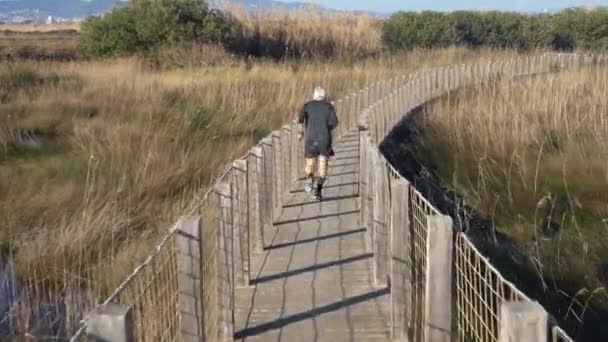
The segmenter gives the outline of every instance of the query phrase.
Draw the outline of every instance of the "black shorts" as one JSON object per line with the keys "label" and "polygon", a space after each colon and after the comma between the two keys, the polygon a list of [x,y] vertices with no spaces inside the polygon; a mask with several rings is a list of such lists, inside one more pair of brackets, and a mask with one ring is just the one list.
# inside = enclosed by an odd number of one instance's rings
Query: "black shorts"
{"label": "black shorts", "polygon": [[306,142],[305,147],[305,158],[315,158],[320,156],[329,157],[331,156],[331,147],[329,142],[309,141],[311,142]]}

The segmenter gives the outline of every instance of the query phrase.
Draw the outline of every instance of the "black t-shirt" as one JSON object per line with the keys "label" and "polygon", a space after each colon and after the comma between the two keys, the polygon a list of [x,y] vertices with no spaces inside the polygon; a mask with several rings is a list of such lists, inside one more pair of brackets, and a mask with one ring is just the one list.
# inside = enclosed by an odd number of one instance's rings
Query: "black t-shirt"
{"label": "black t-shirt", "polygon": [[298,116],[298,123],[305,124],[305,135],[307,144],[310,142],[322,143],[329,144],[331,141],[331,131],[338,126],[338,121],[335,109],[331,103],[327,101],[310,101],[303,106]]}

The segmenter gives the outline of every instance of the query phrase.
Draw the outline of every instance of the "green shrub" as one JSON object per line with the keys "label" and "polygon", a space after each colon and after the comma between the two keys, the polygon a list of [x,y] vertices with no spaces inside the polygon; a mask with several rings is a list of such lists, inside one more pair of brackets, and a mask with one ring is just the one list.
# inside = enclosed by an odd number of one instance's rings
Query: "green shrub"
{"label": "green shrub", "polygon": [[419,47],[429,48],[453,45],[475,47],[510,48],[524,50],[548,47],[560,50],[570,50],[575,48],[590,49],[608,49],[608,9],[589,10],[577,9],[569,9],[553,15],[530,15],[512,12],[488,12],[458,11],[447,14],[435,12],[398,12],[383,22],[383,39],[386,46],[391,49],[413,49]]}
{"label": "green shrub", "polygon": [[102,17],[91,17],[84,22],[79,42],[79,50],[86,57],[108,57],[141,53],[145,54],[164,46],[186,43],[223,43],[228,39],[229,31],[227,22],[220,12],[209,9],[205,2],[198,0],[130,0],[126,5],[117,7]]}
{"label": "green shrub", "polygon": [[408,49],[416,47],[423,47],[427,48],[436,47],[445,47],[454,44],[454,39],[453,20],[451,16],[443,13],[429,11],[425,11],[421,13],[411,12],[400,12],[394,15],[384,23],[383,32],[383,39],[386,45],[391,49]]}

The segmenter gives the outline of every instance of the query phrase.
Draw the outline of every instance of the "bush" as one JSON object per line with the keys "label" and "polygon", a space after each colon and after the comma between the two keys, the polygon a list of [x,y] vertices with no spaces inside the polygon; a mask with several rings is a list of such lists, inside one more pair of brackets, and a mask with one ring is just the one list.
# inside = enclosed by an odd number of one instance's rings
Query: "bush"
{"label": "bush", "polygon": [[383,38],[386,45],[391,49],[407,49],[415,47],[422,47],[426,48],[437,47],[444,47],[455,44],[454,29],[453,18],[449,15],[437,12],[426,11],[421,13],[411,12],[401,12],[394,15],[384,23]]}
{"label": "bush", "polygon": [[575,48],[590,49],[608,49],[608,10],[604,9],[589,10],[571,9],[552,15],[529,15],[511,12],[485,12],[459,11],[448,14],[433,12],[400,12],[393,15],[383,23],[383,39],[386,46],[391,49],[413,49],[419,47],[430,48],[451,45],[474,47],[509,48],[524,50],[548,47],[560,50],[570,50]]}
{"label": "bush", "polygon": [[149,52],[168,45],[181,44],[185,42],[202,44],[211,43],[223,43],[228,39],[229,29],[224,16],[218,11],[210,10],[204,2],[199,0],[130,0],[126,5],[115,8],[103,17],[91,17],[84,22],[79,43],[79,50],[86,57],[107,57]]}

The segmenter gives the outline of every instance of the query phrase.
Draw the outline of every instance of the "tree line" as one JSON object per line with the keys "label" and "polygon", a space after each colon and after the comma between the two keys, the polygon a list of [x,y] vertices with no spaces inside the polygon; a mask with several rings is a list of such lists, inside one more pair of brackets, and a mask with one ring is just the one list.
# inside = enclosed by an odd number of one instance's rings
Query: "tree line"
{"label": "tree line", "polygon": [[399,50],[418,48],[430,48],[451,46],[486,47],[503,49],[508,48],[523,50],[539,48],[550,48],[558,50],[589,49],[608,49],[608,9],[602,8],[590,10],[577,8],[565,10],[555,14],[541,14],[531,15],[522,13],[493,11],[489,12],[461,11],[446,13],[429,11],[419,12],[398,12],[383,22],[382,29],[383,42],[388,49]]}
{"label": "tree line", "polygon": [[[231,53],[274,58],[319,56],[323,58],[337,57],[345,51],[356,51],[356,57],[364,56],[384,50],[407,50],[417,48],[437,48],[451,46],[483,47],[526,50],[537,48],[551,48],[559,50],[586,49],[608,49],[608,9],[587,10],[581,9],[570,9],[555,14],[533,15],[511,12],[487,12],[459,11],[447,13],[429,11],[421,12],[398,12],[386,19],[370,24],[366,31],[374,31],[358,38],[366,44],[357,44],[356,38],[343,42],[337,41],[346,35],[335,27],[348,23],[350,19],[328,16],[321,30],[316,23],[309,27],[271,18],[264,25],[274,26],[266,29],[260,25],[246,29],[247,23],[233,15],[211,8],[202,0],[131,0],[126,4],[115,8],[103,16],[89,18],[83,23],[79,40],[79,49],[83,57],[98,58],[137,54],[150,54],[161,49],[188,44],[209,44],[221,46]],[[370,37],[381,37],[381,41],[374,43]]]}

